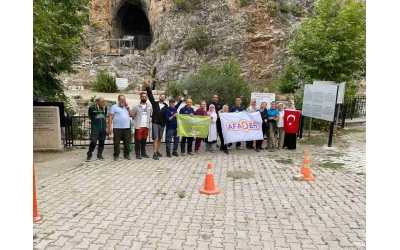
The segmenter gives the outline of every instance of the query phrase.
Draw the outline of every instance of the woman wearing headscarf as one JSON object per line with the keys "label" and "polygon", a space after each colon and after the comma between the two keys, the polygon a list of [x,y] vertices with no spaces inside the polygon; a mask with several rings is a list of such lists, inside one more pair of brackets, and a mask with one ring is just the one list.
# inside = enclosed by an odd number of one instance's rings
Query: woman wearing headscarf
{"label": "woman wearing headscarf", "polygon": [[[251,102],[251,104],[246,110],[247,113],[252,113],[257,112],[256,101],[256,99],[252,99]],[[253,142],[254,141],[246,141],[246,148],[249,149],[254,149]]]}
{"label": "woman wearing headscarf", "polygon": [[[296,148],[296,133],[285,133],[284,138],[283,148],[287,147],[290,150],[295,150]],[[291,100],[288,102],[288,106],[284,109],[291,110],[296,110],[295,105],[293,100]]]}
{"label": "woman wearing headscarf", "polygon": [[216,149],[217,135],[216,121],[217,123],[217,114],[215,111],[215,106],[214,104],[210,104],[209,108],[209,112],[207,112],[207,115],[211,117],[211,121],[209,127],[209,131],[208,136],[205,141],[206,141],[206,151],[211,151],[213,154]]}
{"label": "woman wearing headscarf", "polygon": [[[219,135],[221,141],[221,145],[220,150],[226,152],[224,153],[229,154],[228,147],[228,146],[229,145],[225,144],[222,130],[221,123],[222,122],[217,122],[217,131]],[[221,113],[228,113],[229,111],[229,107],[228,105],[224,105],[222,109],[218,112],[219,116]]]}
{"label": "woman wearing headscarf", "polygon": [[[195,115],[200,115],[207,116],[206,105],[206,103],[203,99],[200,103],[200,108],[199,108],[195,111]],[[195,153],[200,153],[200,151],[201,141],[204,139],[202,138],[196,138],[195,143]]]}
{"label": "woman wearing headscarf", "polygon": [[[262,127],[263,139],[267,131],[267,126],[266,128],[267,122],[268,124],[266,109],[267,111],[267,104],[266,102],[262,102],[259,111],[261,116],[262,122]],[[262,144],[263,140],[257,140],[256,143],[256,152],[261,152],[258,150],[264,150],[264,148],[262,146]]]}

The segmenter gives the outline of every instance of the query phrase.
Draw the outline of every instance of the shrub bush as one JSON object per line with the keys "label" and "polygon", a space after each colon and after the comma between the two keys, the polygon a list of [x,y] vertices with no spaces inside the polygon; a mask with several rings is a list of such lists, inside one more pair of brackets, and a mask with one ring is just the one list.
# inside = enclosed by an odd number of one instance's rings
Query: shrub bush
{"label": "shrub bush", "polygon": [[175,5],[178,9],[183,10],[188,10],[192,7],[196,6],[199,2],[200,1],[194,0],[174,0]]}
{"label": "shrub bush", "polygon": [[248,5],[249,4],[249,0],[240,0],[240,7],[243,7]]}
{"label": "shrub bush", "polygon": [[116,84],[116,78],[109,74],[104,71],[99,71],[96,76],[96,78],[92,85],[92,90],[99,92],[112,93],[118,92],[118,88]]}
{"label": "shrub bush", "polygon": [[164,54],[166,54],[167,51],[170,50],[171,46],[169,43],[164,43],[159,46],[159,50]]}
{"label": "shrub bush", "polygon": [[246,31],[249,33],[255,33],[256,32],[256,28],[254,27],[249,27]]}
{"label": "shrub bush", "polygon": [[199,72],[191,75],[180,83],[175,82],[167,85],[167,96],[172,96],[175,98],[180,97],[184,89],[188,91],[190,99],[191,97],[195,103],[200,103],[201,100],[211,101],[213,95],[218,94],[220,103],[227,104],[230,106],[234,105],[235,99],[238,95],[242,97],[242,105],[247,107],[249,104],[251,93],[250,85],[248,84],[240,74],[240,66],[236,58],[232,57],[230,60],[224,63],[219,67],[205,63],[202,63],[200,67]]}
{"label": "shrub bush", "polygon": [[167,88],[165,92],[165,93],[168,98],[172,98],[171,97],[177,100],[178,99],[181,97],[184,90],[182,84],[180,84],[176,82],[172,82],[167,84]]}
{"label": "shrub bush", "polygon": [[208,35],[204,26],[199,26],[194,29],[194,32],[191,39],[188,39],[185,43],[186,48],[189,49],[196,49],[197,53],[210,43],[210,39]]}

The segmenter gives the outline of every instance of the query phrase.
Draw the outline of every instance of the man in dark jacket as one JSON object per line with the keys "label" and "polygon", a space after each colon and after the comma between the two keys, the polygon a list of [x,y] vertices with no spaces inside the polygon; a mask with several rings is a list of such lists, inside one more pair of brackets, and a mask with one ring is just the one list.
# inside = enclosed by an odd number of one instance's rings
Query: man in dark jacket
{"label": "man in dark jacket", "polygon": [[88,114],[90,118],[91,122],[91,132],[90,136],[91,142],[89,147],[89,151],[87,153],[87,157],[86,161],[88,162],[91,160],[92,154],[96,146],[97,140],[99,141],[97,156],[98,159],[104,159],[102,154],[104,147],[104,142],[107,134],[106,129],[106,124],[107,108],[105,105],[107,101],[103,98],[100,97],[96,99],[95,104],[91,105],[88,109]]}
{"label": "man in dark jacket", "polygon": [[152,119],[152,138],[154,142],[153,145],[154,154],[153,155],[153,159],[158,160],[160,156],[161,157],[163,156],[159,151],[159,149],[163,135],[165,127],[166,122],[165,119],[165,111],[168,107],[168,105],[164,101],[166,97],[167,96],[163,93],[159,95],[159,100],[160,101],[156,102],[152,93],[152,91],[148,85],[148,78],[146,78],[145,81],[146,91],[153,108]]}

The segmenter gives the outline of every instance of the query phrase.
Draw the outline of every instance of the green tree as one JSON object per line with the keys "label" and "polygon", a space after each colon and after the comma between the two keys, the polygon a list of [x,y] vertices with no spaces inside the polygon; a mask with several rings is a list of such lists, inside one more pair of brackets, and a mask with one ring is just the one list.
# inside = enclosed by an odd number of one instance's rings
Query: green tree
{"label": "green tree", "polygon": [[[295,93],[301,85],[312,82],[312,80],[322,80],[341,82],[346,82],[354,85],[353,80],[360,79],[365,72],[366,68],[366,5],[360,0],[319,0],[315,2],[313,13],[310,18],[303,19],[294,30],[289,46],[289,54],[290,58],[287,62],[286,67],[278,79],[281,93]],[[354,90],[352,85],[350,89]],[[347,85],[346,89],[351,86]]]}
{"label": "green tree", "polygon": [[35,94],[40,94],[46,96],[48,100],[65,100],[62,82],[56,77],[63,73],[73,73],[72,63],[81,55],[81,48],[84,42],[83,31],[83,26],[89,24],[89,12],[90,0],[33,0],[33,90]]}
{"label": "green tree", "polygon": [[200,103],[201,100],[211,101],[213,95],[218,94],[220,103],[231,105],[234,105],[235,97],[237,96],[241,96],[245,106],[249,104],[251,93],[251,89],[249,84],[240,74],[240,66],[236,58],[232,57],[231,59],[218,67],[205,63],[200,64],[198,73],[192,74],[180,83],[173,82],[175,83],[168,84],[166,94],[177,98],[183,91],[185,89],[189,92],[189,96],[193,99],[195,103]]}

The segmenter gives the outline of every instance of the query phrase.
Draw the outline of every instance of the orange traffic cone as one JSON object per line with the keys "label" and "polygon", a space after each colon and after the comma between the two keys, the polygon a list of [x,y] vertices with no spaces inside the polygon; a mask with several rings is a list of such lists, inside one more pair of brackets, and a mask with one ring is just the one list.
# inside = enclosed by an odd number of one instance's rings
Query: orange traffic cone
{"label": "orange traffic cone", "polygon": [[219,194],[220,192],[219,188],[215,186],[214,181],[211,164],[208,164],[207,168],[207,172],[205,181],[205,185],[200,188],[200,193],[210,195]]}
{"label": "orange traffic cone", "polygon": [[304,175],[304,180],[309,181],[314,181],[315,179],[312,175],[311,177],[310,164],[310,156],[308,151],[306,151],[305,154],[301,170],[300,169],[300,173]]}
{"label": "orange traffic cone", "polygon": [[36,189],[35,174],[34,163],[33,165],[33,222],[36,222],[42,219],[43,217],[42,215],[38,215],[37,203],[36,198]]}

